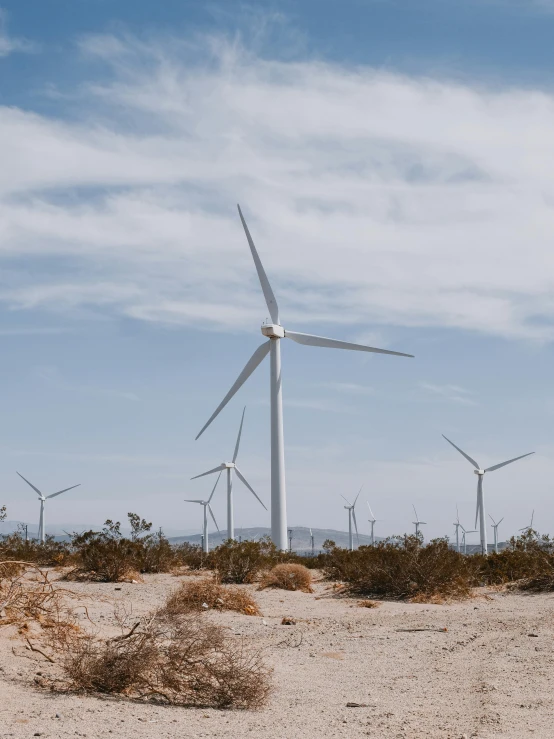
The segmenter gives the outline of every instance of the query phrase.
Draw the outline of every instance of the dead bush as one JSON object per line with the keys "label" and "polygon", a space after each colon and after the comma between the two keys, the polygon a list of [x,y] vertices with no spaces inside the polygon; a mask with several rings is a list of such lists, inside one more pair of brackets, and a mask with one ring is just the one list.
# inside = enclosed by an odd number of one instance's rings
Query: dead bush
{"label": "dead bush", "polygon": [[222,628],[206,621],[197,613],[181,614],[166,604],[122,635],[108,640],[101,640],[91,635],[76,634],[72,639],[60,641],[58,648],[62,655],[62,664],[67,680],[63,689],[124,695],[136,699],[155,699],[172,704],[224,708],[257,708],[264,704],[270,692],[270,673],[263,663],[259,653],[246,648],[242,642],[236,643],[226,636]]}
{"label": "dead bush", "polygon": [[373,609],[377,608],[381,606],[380,602],[368,599],[365,599],[358,602],[358,606],[366,608]]}
{"label": "dead bush", "polygon": [[210,609],[221,610],[230,610],[249,615],[261,615],[258,605],[248,592],[242,588],[223,585],[213,578],[204,578],[183,582],[168,598],[164,607],[169,613],[182,614]]}
{"label": "dead bush", "polygon": [[260,582],[259,589],[272,588],[276,588],[294,591],[298,590],[309,593],[314,592],[311,586],[312,582],[312,575],[309,569],[302,565],[285,563],[276,565],[268,572],[264,574]]}
{"label": "dead bush", "polygon": [[260,541],[246,541],[240,542],[233,540],[228,540],[210,552],[208,560],[208,567],[216,572],[219,579],[224,583],[232,583],[241,584],[254,582],[262,570],[267,569],[277,563],[279,555],[274,544],[269,539],[265,538]]}
{"label": "dead bush", "polygon": [[383,541],[375,546],[363,546],[354,551],[334,548],[329,552],[324,572],[328,579],[343,581],[346,585],[346,593],[358,595],[403,599],[439,597],[445,599],[469,597],[475,576],[469,559],[450,548],[446,539],[436,539],[425,545],[416,536],[404,536]]}
{"label": "dead bush", "polygon": [[47,536],[44,543],[37,540],[25,538],[22,531],[18,531],[0,538],[0,560],[16,560],[35,564],[41,566],[62,566],[68,563],[70,559],[70,546],[65,542],[58,542],[51,536]]}

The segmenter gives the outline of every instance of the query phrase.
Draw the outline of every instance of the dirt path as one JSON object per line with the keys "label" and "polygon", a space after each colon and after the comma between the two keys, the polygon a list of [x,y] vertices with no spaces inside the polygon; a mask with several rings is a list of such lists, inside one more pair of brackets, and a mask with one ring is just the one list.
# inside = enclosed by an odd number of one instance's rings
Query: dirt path
{"label": "dirt path", "polygon": [[[210,737],[272,739],[363,737],[386,739],[497,737],[519,739],[527,736],[554,737],[554,596],[494,594],[451,606],[385,603],[378,609],[360,608],[351,601],[326,597],[325,585],[319,585],[314,595],[276,591],[255,593],[265,617],[261,618],[229,614],[206,614],[226,626],[235,638],[244,637],[265,650],[267,660],[274,668],[275,690],[267,708],[253,712],[171,708],[107,699],[50,694],[35,682],[58,669],[30,650],[8,629],[0,630],[0,737],[76,737]],[[144,584],[125,585],[117,592],[112,585],[83,584],[70,586],[90,597],[89,612],[95,623],[109,627],[114,607],[98,597],[123,603],[137,615],[158,605],[178,580],[170,576],[150,576]],[[282,616],[294,616],[296,626],[281,626]],[[426,631],[398,631],[412,628],[437,629]],[[347,708],[349,702],[363,705]]]}

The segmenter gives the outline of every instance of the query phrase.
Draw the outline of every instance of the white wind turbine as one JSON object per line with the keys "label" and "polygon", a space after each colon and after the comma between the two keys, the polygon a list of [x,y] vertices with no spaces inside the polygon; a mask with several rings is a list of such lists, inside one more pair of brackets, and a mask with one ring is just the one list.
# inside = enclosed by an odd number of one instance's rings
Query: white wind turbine
{"label": "white wind turbine", "polygon": [[533,530],[534,510],[532,512],[531,520],[529,525],[518,530],[521,532],[528,532]]}
{"label": "white wind turbine", "polygon": [[502,518],[497,522],[495,522],[493,518],[489,513],[489,517],[493,523],[492,524],[493,531],[494,537],[494,549],[495,553],[498,553],[498,528],[500,524],[504,519]]}
{"label": "white wind turbine", "polygon": [[311,527],[310,529],[310,534],[311,546],[312,556],[314,556],[315,545],[314,544],[314,538]]}
{"label": "white wind turbine", "polygon": [[462,544],[464,551],[464,555],[468,554],[467,553],[467,548],[466,535],[472,533],[477,533],[477,530],[467,530],[462,526],[461,526],[463,534],[462,539]]}
{"label": "white wind turbine", "polygon": [[417,512],[415,508],[415,505],[413,505],[414,513],[415,513],[416,521],[413,522],[415,526],[415,536],[419,536],[420,532],[420,528],[418,528],[422,525],[427,525],[427,522],[421,521],[419,520]]}
{"label": "white wind turbine", "polygon": [[366,501],[369,511],[371,518],[368,519],[369,524],[370,522],[371,528],[371,535],[370,533],[371,541],[371,546],[375,546],[374,530],[374,526],[377,521],[373,513],[370,505],[368,501]]}
{"label": "white wind turbine", "polygon": [[280,323],[279,311],[277,302],[239,206],[237,207],[256,268],[261,286],[271,318],[271,323],[263,323],[261,329],[262,333],[268,340],[258,347],[227,394],[196,437],[198,439],[265,357],[270,353],[271,444],[271,533],[274,544],[281,550],[287,550],[287,526],[283,423],[280,339],[287,338],[304,345],[351,350],[410,357],[411,355],[287,330]]}
{"label": "white wind turbine", "polygon": [[195,499],[185,499],[185,502],[189,502],[201,504],[204,508],[203,515],[203,549],[204,553],[209,553],[208,536],[208,528],[207,511],[209,510],[211,516],[219,533],[219,528],[216,520],[210,505],[211,500],[215,492],[218,483],[222,473],[220,472],[210,496],[207,501]]}
{"label": "white wind turbine", "polygon": [[39,521],[38,538],[41,543],[44,543],[45,539],[45,501],[77,487],[81,485],[79,484],[75,485],[46,496],[35,486],[18,472],[17,473],[38,495],[40,502],[40,514]]}
{"label": "white wind turbine", "polygon": [[457,521],[453,524],[455,528],[456,544],[456,548],[458,553],[460,553],[459,531],[459,528],[462,527],[459,518],[458,506],[456,504]]}
{"label": "white wind turbine", "polygon": [[473,459],[446,437],[443,434],[443,438],[449,443],[474,466],[474,473],[478,476],[477,493],[477,499],[475,523],[479,520],[480,530],[481,552],[486,555],[488,552],[487,544],[486,523],[483,484],[483,478],[486,472],[494,471],[520,459],[534,454],[534,452],[528,453],[495,465],[485,469],[481,469],[476,461]]}
{"label": "white wind turbine", "polygon": [[267,511],[266,506],[258,496],[239,470],[236,464],[240,443],[246,407],[244,408],[238,434],[234,452],[232,462],[224,462],[215,468],[192,478],[192,480],[208,475],[226,470],[227,474],[227,539],[234,539],[234,519],[232,477],[234,471],[237,476],[256,498]]}
{"label": "white wind turbine", "polygon": [[357,527],[357,523],[355,513],[355,506],[362,489],[361,487],[359,492],[355,499],[353,504],[350,504],[348,500],[342,494],[341,496],[345,500],[347,504],[344,508],[348,510],[349,522],[349,547],[350,551],[353,551],[354,547],[353,539],[352,522],[354,522],[358,544],[359,546],[359,536]]}

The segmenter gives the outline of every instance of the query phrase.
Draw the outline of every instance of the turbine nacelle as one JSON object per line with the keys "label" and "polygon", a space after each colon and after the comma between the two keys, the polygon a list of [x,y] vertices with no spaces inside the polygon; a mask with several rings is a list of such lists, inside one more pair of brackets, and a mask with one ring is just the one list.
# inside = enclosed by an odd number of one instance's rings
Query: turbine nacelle
{"label": "turbine nacelle", "polygon": [[285,338],[285,329],[281,325],[277,324],[268,324],[264,323],[261,327],[261,331],[263,335],[271,339]]}
{"label": "turbine nacelle", "polygon": [[222,464],[225,468],[229,469],[233,469],[236,467],[235,463],[231,462],[223,462]]}
{"label": "turbine nacelle", "polygon": [[485,474],[486,470],[479,469],[475,469],[473,473],[479,476],[483,476]]}

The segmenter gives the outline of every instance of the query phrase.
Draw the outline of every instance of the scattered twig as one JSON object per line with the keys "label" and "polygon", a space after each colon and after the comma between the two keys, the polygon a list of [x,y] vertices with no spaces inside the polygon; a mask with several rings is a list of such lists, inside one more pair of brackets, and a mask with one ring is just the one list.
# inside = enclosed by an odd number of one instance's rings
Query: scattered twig
{"label": "scattered twig", "polygon": [[140,624],[139,620],[131,629],[128,633],[120,636],[115,637],[109,640],[110,641],[121,641],[127,639],[132,636],[134,632]]}
{"label": "scattered twig", "polygon": [[47,659],[50,663],[55,664],[55,661],[48,655],[40,649],[34,646],[31,642],[26,636],[25,639],[29,646],[32,651],[40,654]]}
{"label": "scattered twig", "polygon": [[405,628],[395,629],[396,632],[428,632],[426,631],[433,632],[445,633],[449,630],[445,627],[443,628]]}

